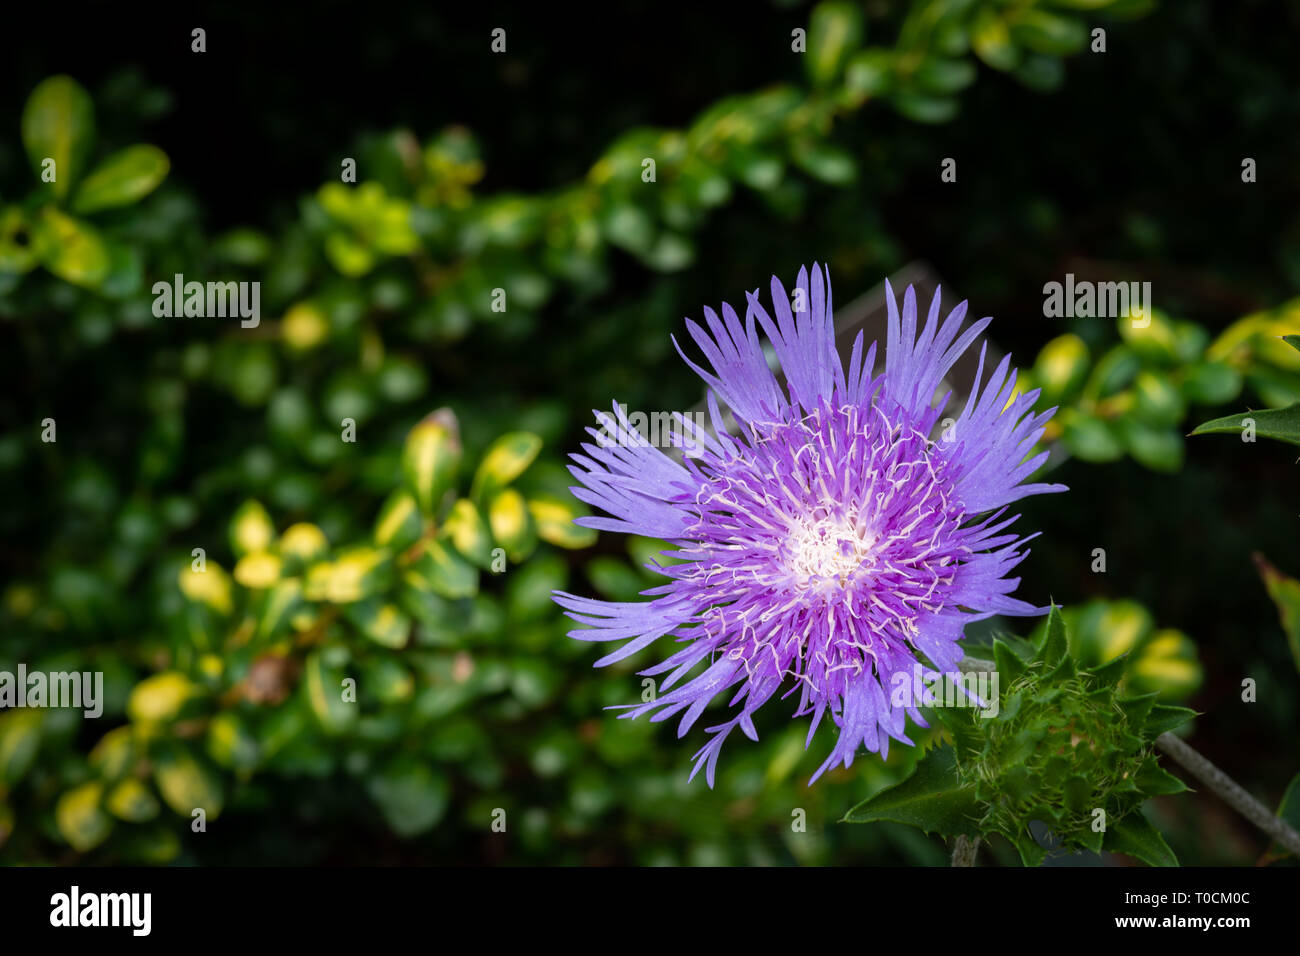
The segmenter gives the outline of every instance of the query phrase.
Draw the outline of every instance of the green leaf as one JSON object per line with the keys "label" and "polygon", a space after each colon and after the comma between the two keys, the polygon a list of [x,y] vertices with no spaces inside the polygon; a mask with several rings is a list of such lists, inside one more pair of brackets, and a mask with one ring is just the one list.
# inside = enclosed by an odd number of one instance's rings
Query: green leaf
{"label": "green leaf", "polygon": [[542,446],[542,438],[530,432],[519,431],[502,435],[492,443],[484,454],[474,476],[471,492],[474,501],[481,504],[498,490],[507,486],[526,470],[536,457]]}
{"label": "green leaf", "polygon": [[114,153],[101,162],[85,179],[77,190],[72,206],[74,212],[85,214],[130,204],[139,200],[157,188],[169,171],[169,159],[163,151],[152,145],[138,144]]}
{"label": "green leaf", "polygon": [[1020,56],[1019,50],[1011,40],[1010,32],[1004,19],[992,10],[986,8],[980,10],[975,19],[971,34],[971,44],[976,54],[989,66],[1002,71],[1012,70],[1018,63]]}
{"label": "green leaf", "polygon": [[376,598],[349,605],[346,612],[348,619],[352,621],[365,636],[381,646],[396,649],[405,647],[411,635],[411,619],[395,605]]}
{"label": "green leaf", "polygon": [[979,807],[973,787],[959,787],[955,752],[952,747],[942,746],[932,750],[923,757],[908,778],[857,805],[846,814],[843,822],[863,823],[887,820],[906,824],[947,836],[960,835],[975,835]]}
{"label": "green leaf", "polygon": [[1086,45],[1088,34],[1083,25],[1074,20],[1037,9],[1028,9],[1021,13],[1011,25],[1011,35],[1015,41],[1037,52],[1057,56],[1068,55],[1077,52]]}
{"label": "green leaf", "polygon": [[1153,739],[1163,733],[1172,731],[1180,727],[1189,720],[1196,716],[1196,711],[1180,706],[1157,704],[1151,710],[1147,717],[1143,733],[1147,738]]}
{"label": "green leaf", "polygon": [[1009,644],[1001,640],[995,640],[993,646],[995,666],[1002,679],[1008,686],[1023,674],[1026,669],[1026,662],[1019,656]]}
{"label": "green leaf", "polygon": [[1047,850],[1039,844],[1032,834],[1026,829],[1015,837],[1012,841],[1020,855],[1024,867],[1033,868],[1039,866],[1047,856]]}
{"label": "green leaf", "polygon": [[1064,68],[1061,60],[1051,55],[1031,53],[1022,60],[1011,72],[1018,81],[1030,89],[1042,93],[1051,93],[1058,89],[1064,81]]}
{"label": "green leaf", "polygon": [[39,178],[42,174],[44,160],[53,159],[55,179],[49,186],[55,198],[63,199],[80,174],[93,141],[95,132],[93,103],[84,89],[68,75],[50,77],[37,86],[27,101],[21,121],[22,138],[31,166]]}
{"label": "green leaf", "polygon": [[326,663],[324,654],[318,651],[309,656],[305,664],[303,686],[310,707],[323,729],[330,734],[340,734],[352,727],[357,720],[359,704],[354,700],[344,700],[344,676],[342,671]]}
{"label": "green leaf", "polygon": [[1062,414],[1063,427],[1062,439],[1068,448],[1082,460],[1092,462],[1106,462],[1116,460],[1123,455],[1123,447],[1110,426],[1102,420],[1092,415],[1070,408]]}
{"label": "green leaf", "polygon": [[12,710],[0,714],[0,791],[11,789],[25,774],[33,762],[40,747],[42,716],[41,711],[25,710]]}
{"label": "green leaf", "polygon": [[440,596],[452,599],[471,597],[478,593],[479,577],[478,569],[440,541],[431,540],[424,543],[422,553],[407,571],[406,582],[414,587],[432,591]]}
{"label": "green leaf", "polygon": [[1107,851],[1126,854],[1153,866],[1179,866],[1177,859],[1161,835],[1138,809],[1108,827],[1103,845]]}
{"label": "green leaf", "polygon": [[967,59],[953,59],[933,57],[924,62],[913,75],[913,79],[926,92],[938,94],[956,93],[970,86],[975,80],[977,71],[975,65]]}
{"label": "green leaf", "polygon": [[1180,778],[1166,772],[1153,757],[1143,764],[1138,773],[1135,781],[1141,793],[1148,796],[1154,796],[1181,793],[1189,789]]}
{"label": "green leaf", "polygon": [[800,139],[793,144],[792,157],[798,166],[820,181],[834,185],[844,185],[852,182],[856,177],[857,168],[853,157],[847,152],[835,146],[819,141]]}
{"label": "green leaf", "polygon": [[1113,687],[1121,681],[1127,669],[1130,660],[1126,654],[1115,658],[1102,665],[1092,668],[1088,672],[1092,679],[1094,687]]}
{"label": "green leaf", "polygon": [[97,781],[91,781],[66,792],[61,795],[55,807],[55,823],[60,833],[76,851],[85,852],[102,843],[109,836],[114,823],[100,807],[103,794],[103,785]]}
{"label": "green leaf", "polygon": [[1066,656],[1068,649],[1068,643],[1065,626],[1060,607],[1053,604],[1049,613],[1043,641],[1034,659],[1050,666],[1058,665]]}
{"label": "green leaf", "polygon": [[[951,736],[958,756],[962,758],[981,752],[984,744],[984,739],[975,725],[978,712],[966,707],[949,707],[939,706],[934,709],[935,714]],[[935,688],[936,695],[941,693],[947,694],[948,685],[954,682],[946,674],[940,686]]]}
{"label": "green leaf", "polygon": [[1284,574],[1275,567],[1261,554],[1256,552],[1252,556],[1269,596],[1277,608],[1281,624],[1286,634],[1293,660],[1300,671],[1300,582]]}
{"label": "green leaf", "polygon": [[815,85],[825,85],[834,80],[848,58],[861,45],[863,34],[863,21],[861,9],[857,4],[848,2],[823,2],[814,9],[809,24],[805,65],[808,76]]}
{"label": "green leaf", "polygon": [[1192,364],[1185,370],[1182,388],[1184,396],[1190,401],[1211,406],[1221,405],[1233,399],[1240,393],[1242,386],[1242,376],[1235,368],[1222,362],[1212,361],[1205,361]]}
{"label": "green leaf", "polygon": [[[1297,774],[1290,782],[1279,804],[1276,815],[1287,823],[1294,829],[1300,831],[1300,774]],[[1276,859],[1290,855],[1290,851],[1275,842],[1270,847],[1266,857]],[[0,843],[4,842],[1,834],[0,836]]]}
{"label": "green leaf", "polygon": [[[1130,384],[1141,370],[1143,361],[1134,350],[1126,345],[1121,344],[1113,347],[1104,354],[1094,367],[1085,386],[1084,394],[1089,397],[1095,399],[1113,395]],[[1120,326],[1122,330],[1132,323],[1126,323]]]}
{"label": "green leaf", "polygon": [[892,98],[892,102],[897,111],[906,118],[918,123],[931,124],[946,123],[957,115],[959,104],[955,98],[942,96],[933,96],[915,92],[904,91],[898,93]]}
{"label": "green leaf", "polygon": [[450,788],[445,778],[425,764],[408,757],[399,757],[367,781],[367,790],[382,812],[387,824],[400,837],[411,837],[432,829],[442,818],[448,805]]}
{"label": "green leaf", "polygon": [[[1148,693],[1136,697],[1124,698],[1117,700],[1118,705],[1124,714],[1130,729],[1137,734],[1144,734],[1147,720],[1153,707],[1155,706],[1157,697],[1156,693]],[[1116,659],[1102,669],[1092,672],[1097,675],[1101,674],[1102,670],[1109,671],[1117,664],[1122,665],[1126,660],[1125,656]]]}
{"label": "green leaf", "polygon": [[894,77],[894,58],[891,51],[879,50],[868,50],[854,55],[850,61],[846,70],[844,80],[845,93],[851,103],[855,105],[859,104],[869,97],[881,95],[889,89]]}
{"label": "green leaf", "polygon": [[1172,428],[1154,427],[1132,419],[1126,419],[1117,423],[1115,430],[1124,442],[1124,446],[1136,461],[1153,470],[1169,473],[1177,472],[1182,466],[1185,451],[1182,437]]}
{"label": "green leaf", "polygon": [[1300,351],[1300,335],[1291,334],[1293,335],[1283,335],[1282,338],[1285,342]]}
{"label": "green leaf", "polygon": [[1196,427],[1191,434],[1233,434],[1242,435],[1247,421],[1253,421],[1258,435],[1300,446],[1300,401],[1285,408],[1250,411],[1208,421]]}
{"label": "green leaf", "polygon": [[1133,385],[1136,400],[1134,409],[1134,413],[1145,422],[1153,426],[1174,425],[1182,420],[1185,412],[1185,407],[1180,393],[1164,374],[1143,369],[1136,378]]}

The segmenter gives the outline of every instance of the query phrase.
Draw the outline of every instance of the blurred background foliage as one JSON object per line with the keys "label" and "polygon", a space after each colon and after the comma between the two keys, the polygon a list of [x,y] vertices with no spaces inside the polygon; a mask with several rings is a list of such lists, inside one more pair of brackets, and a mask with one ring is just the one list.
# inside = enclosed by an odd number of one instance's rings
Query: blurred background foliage
{"label": "blurred background foliage", "polygon": [[[816,259],[829,262],[843,303],[915,257],[928,258],[973,306],[1059,414],[1046,438],[1067,497],[1024,503],[1025,525],[1045,530],[1023,568],[1026,599],[1066,604],[1075,654],[1097,663],[1130,652],[1126,682],[1198,708],[1197,745],[1272,803],[1295,770],[1296,672],[1270,593],[1285,613],[1286,586],[1256,575],[1253,550],[1298,573],[1292,463],[1276,445],[1182,437],[1211,412],[1300,400],[1300,356],[1277,337],[1300,328],[1300,234],[1295,227],[1297,110],[1279,16],[1300,27],[1294,9],[1120,0],[916,0],[910,3],[775,4],[738,19],[677,20],[633,3],[638,42],[588,39],[565,15],[519,14],[500,23],[429,10],[381,13],[364,25],[325,4],[323,29],[305,38],[284,13],[220,11],[199,24],[162,14],[110,54],[93,46],[93,15],[59,61],[27,48],[11,64],[0,150],[0,481],[4,481],[0,669],[102,670],[107,704],[98,721],[69,710],[0,711],[0,862],[944,863],[943,844],[899,827],[839,827],[847,808],[907,774],[915,754],[900,747],[805,787],[823,746],[770,707],[760,738],[724,756],[715,790],[685,783],[692,740],[601,710],[640,698],[648,652],[601,672],[549,599],[556,587],[627,601],[658,579],[642,568],[662,544],[576,529],[564,462],[596,408],[688,409],[701,390],[669,345],[684,315]],[[1263,844],[1208,796],[1157,801],[1156,816],[1183,862],[1252,863]],[[1124,319],[1044,319],[1042,286],[1069,274],[1099,281],[1152,281],[1157,309],[1145,330]],[[191,281],[260,281],[262,321],[155,316],[150,288],[179,274]],[[209,53],[189,52],[191,26],[207,27]],[[1242,677],[1259,681],[1258,704],[1239,703]],[[507,53],[488,52],[492,27],[507,27]],[[958,182],[940,183],[940,161],[958,158]],[[1258,160],[1259,183],[1242,184],[1242,157]],[[207,832],[192,831],[192,808],[206,808]]]}

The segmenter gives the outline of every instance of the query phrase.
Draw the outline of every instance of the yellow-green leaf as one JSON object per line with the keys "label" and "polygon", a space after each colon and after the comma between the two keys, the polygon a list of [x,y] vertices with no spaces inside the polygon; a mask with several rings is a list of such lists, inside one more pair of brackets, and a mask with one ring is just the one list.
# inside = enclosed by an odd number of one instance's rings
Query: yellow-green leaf
{"label": "yellow-green leaf", "polygon": [[237,555],[241,555],[265,551],[270,548],[275,538],[275,529],[270,517],[264,506],[258,501],[250,499],[240,506],[233,516],[230,524],[229,537],[232,548]]}
{"label": "yellow-green leaf", "polygon": [[127,713],[130,719],[138,722],[159,723],[174,720],[195,691],[195,686],[185,675],[175,671],[169,671],[150,676],[139,683],[132,691],[127,704]]}
{"label": "yellow-green leaf", "polygon": [[456,501],[443,524],[442,531],[459,553],[485,568],[490,566],[492,543],[487,526],[478,509],[470,500],[462,498]]}
{"label": "yellow-green leaf", "polygon": [[328,549],[328,541],[322,530],[315,524],[301,522],[290,526],[280,537],[280,551],[283,556],[305,562],[321,557]]}
{"label": "yellow-green leaf", "polygon": [[158,800],[150,790],[139,778],[127,777],[121,781],[109,791],[105,805],[112,815],[124,821],[135,823],[144,822],[153,818],[158,814],[160,807]]}
{"label": "yellow-green leaf", "polygon": [[72,205],[73,211],[82,215],[135,202],[152,192],[166,176],[169,170],[169,159],[163,151],[152,145],[137,144],[114,153],[101,162],[83,181],[77,191]]}
{"label": "yellow-green leaf", "polygon": [[536,457],[542,445],[542,439],[533,433],[520,431],[502,435],[488,447],[476,471],[472,486],[472,496],[476,502],[483,502],[496,491],[507,486],[526,470]]}
{"label": "yellow-green leaf", "polygon": [[805,65],[810,79],[819,86],[828,83],[836,77],[846,60],[861,44],[863,32],[863,21],[861,9],[857,4],[848,2],[823,2],[814,8],[809,24]]}
{"label": "yellow-green leaf", "polygon": [[65,214],[51,206],[41,210],[35,221],[33,230],[34,254],[51,273],[75,285],[91,288],[96,288],[108,276],[111,265],[110,251],[98,232],[90,225]]}
{"label": "yellow-green leaf", "polygon": [[392,555],[387,551],[364,546],[356,546],[343,551],[335,561],[314,565],[308,572],[305,594],[311,600],[326,600],[336,604],[344,604],[362,600],[380,591],[387,585],[392,567]]}
{"label": "yellow-green leaf", "polygon": [[258,627],[258,636],[262,638],[270,638],[277,632],[284,621],[291,620],[291,615],[299,606],[303,591],[302,581],[298,578],[287,578],[279,581],[268,590],[259,608]]}
{"label": "yellow-green leaf", "polygon": [[154,757],[154,778],[159,791],[167,805],[180,816],[192,818],[194,809],[203,809],[208,821],[216,819],[221,812],[224,796],[220,778],[183,747],[173,746]]}
{"label": "yellow-green leaf", "polygon": [[1296,667],[1300,671],[1300,581],[1285,574],[1275,567],[1261,553],[1256,553],[1252,556],[1269,596],[1276,606]]}
{"label": "yellow-green leaf", "polygon": [[196,570],[192,563],[185,566],[178,573],[178,583],[181,591],[188,599],[205,605],[223,615],[229,614],[233,608],[230,576],[221,567],[213,562],[205,561],[203,570]]}
{"label": "yellow-green leaf", "polygon": [[131,726],[123,726],[110,731],[104,735],[91,751],[88,758],[90,765],[95,768],[101,778],[108,780],[114,780],[125,774],[130,768],[137,755]]}
{"label": "yellow-green leaf", "polygon": [[272,587],[280,578],[282,562],[278,556],[267,552],[246,553],[237,563],[233,571],[234,580],[242,586],[249,589],[262,590]]}
{"label": "yellow-green leaf", "polygon": [[1162,700],[1183,700],[1190,696],[1200,685],[1202,678],[1202,669],[1197,657],[1196,645],[1188,636],[1175,629],[1163,629],[1158,631],[1142,646],[1128,666],[1128,679],[1139,692],[1156,692]]}
{"label": "yellow-green leaf", "polygon": [[348,616],[368,638],[385,647],[399,649],[405,646],[409,638],[411,630],[411,619],[393,604],[376,599],[372,599],[352,605],[348,609]]}
{"label": "yellow-green leaf", "polygon": [[502,491],[492,498],[488,508],[489,525],[494,539],[505,551],[511,562],[523,561],[536,546],[536,531],[523,496],[513,488]]}
{"label": "yellow-green leaf", "polygon": [[461,449],[458,424],[454,415],[449,409],[440,409],[416,425],[408,435],[403,451],[402,466],[407,485],[414,495],[421,511],[427,515],[435,514],[445,492],[450,488],[460,463]]}
{"label": "yellow-green leaf", "polygon": [[1082,386],[1089,368],[1089,352],[1086,344],[1078,335],[1066,334],[1049,341],[1039,353],[1033,369],[1033,379],[1043,388],[1043,400],[1045,404],[1051,404],[1074,393]]}
{"label": "yellow-green leaf", "polygon": [[0,274],[22,274],[32,270],[38,263],[33,248],[32,226],[22,209],[16,206],[8,206],[0,214]]}
{"label": "yellow-green leaf", "polygon": [[390,495],[381,508],[374,527],[373,538],[377,545],[397,551],[403,551],[418,540],[423,531],[424,523],[414,496],[405,490],[399,490]]}
{"label": "yellow-green leaf", "polygon": [[536,526],[538,536],[545,541],[560,547],[575,549],[588,547],[594,543],[597,537],[597,531],[574,524],[575,518],[586,514],[575,505],[553,496],[541,495],[530,499],[527,506]]}
{"label": "yellow-green leaf", "polygon": [[259,758],[259,747],[256,739],[235,713],[227,711],[215,716],[209,724],[206,741],[208,754],[218,765],[235,771],[247,771],[256,766]]}
{"label": "yellow-green leaf", "polygon": [[84,89],[71,76],[59,75],[47,79],[38,85],[27,100],[21,121],[22,139],[32,168],[38,177],[42,175],[45,159],[53,159],[55,179],[49,185],[56,198],[64,198],[80,174],[93,141],[95,131],[93,102]]}
{"label": "yellow-green leaf", "polygon": [[104,841],[112,831],[112,821],[100,806],[104,788],[99,781],[91,781],[70,790],[61,795],[55,807],[55,823],[61,835],[79,852],[86,852]]}

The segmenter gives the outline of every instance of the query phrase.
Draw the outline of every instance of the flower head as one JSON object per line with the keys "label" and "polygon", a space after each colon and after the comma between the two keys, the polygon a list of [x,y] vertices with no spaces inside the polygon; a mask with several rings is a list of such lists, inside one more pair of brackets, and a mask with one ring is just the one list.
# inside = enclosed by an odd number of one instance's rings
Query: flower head
{"label": "flower head", "polygon": [[[569,633],[578,640],[627,642],[597,662],[597,667],[620,660],[667,636],[682,646],[644,675],[666,674],[654,701],[627,707],[624,718],[648,714],[657,722],[681,713],[679,737],[685,734],[715,696],[731,690],[731,718],[707,729],[711,737],[696,755],[692,778],[703,766],[711,786],[721,745],[734,728],[757,740],[752,715],[775,694],[798,695],[795,716],[811,715],[807,743],[827,714],[840,732],[831,753],[812,779],[838,764],[850,766],[860,745],[885,757],[891,738],[910,745],[904,719],[927,726],[913,702],[896,703],[889,694],[895,675],[950,671],[958,664],[964,624],[997,614],[1031,615],[1043,610],[1010,596],[1019,581],[1006,575],[1026,556],[1005,506],[1030,494],[1065,490],[1061,485],[1022,484],[1047,455],[1029,456],[1053,411],[1031,413],[1038,391],[1017,395],[1008,356],[983,383],[984,347],[969,399],[939,436],[934,433],[951,395],[933,401],[948,371],[991,322],[987,317],[962,329],[965,302],[940,322],[938,291],[918,337],[915,295],[909,286],[900,312],[890,289],[885,370],[874,376],[876,344],[864,352],[860,332],[846,370],[835,349],[829,277],[817,266],[800,271],[793,300],[775,277],[771,284],[774,321],[754,293],[748,293],[745,323],[730,306],[704,310],[708,331],[688,319],[687,328],[713,368],[711,373],[679,353],[709,386],[710,431],[679,415],[677,422],[696,454],[679,461],[638,437],[620,406],[598,417],[605,439],[574,455],[575,495],[609,515],[578,520],[587,527],[667,539],[675,562],[652,566],[668,579],[643,602],[605,602],[557,592],[556,601],[585,628]],[[764,358],[757,327],[766,335],[785,376],[784,389]],[[718,400],[729,408],[737,424],[727,427]]]}

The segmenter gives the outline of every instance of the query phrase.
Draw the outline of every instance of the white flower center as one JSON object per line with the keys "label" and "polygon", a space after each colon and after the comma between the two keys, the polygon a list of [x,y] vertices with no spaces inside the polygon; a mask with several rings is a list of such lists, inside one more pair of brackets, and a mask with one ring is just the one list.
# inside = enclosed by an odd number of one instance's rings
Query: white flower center
{"label": "white flower center", "polygon": [[823,518],[803,522],[793,527],[786,540],[788,571],[802,584],[807,585],[813,577],[837,579],[842,586],[864,563],[873,563],[872,553],[877,540],[870,531],[860,528],[846,520]]}

